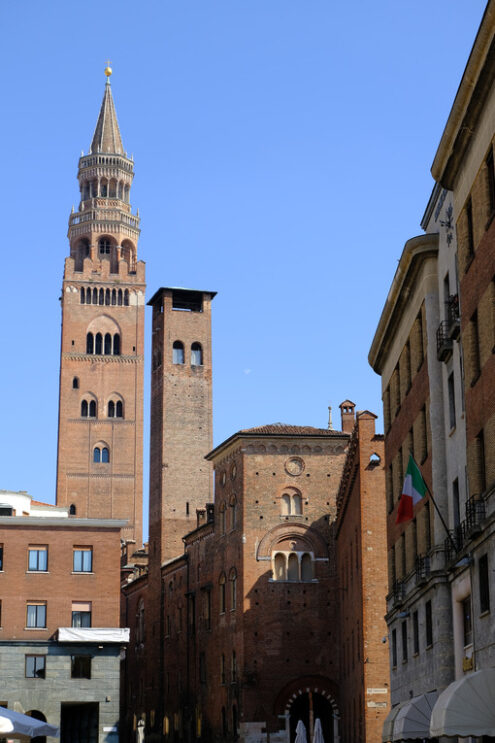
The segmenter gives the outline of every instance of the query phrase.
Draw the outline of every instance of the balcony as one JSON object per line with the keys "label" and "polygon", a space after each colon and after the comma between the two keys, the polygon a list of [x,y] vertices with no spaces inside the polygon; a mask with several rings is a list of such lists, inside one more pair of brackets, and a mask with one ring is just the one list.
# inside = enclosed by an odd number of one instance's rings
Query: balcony
{"label": "balcony", "polygon": [[418,555],[416,559],[416,586],[427,582],[428,578],[430,574],[430,560],[429,556],[425,555]]}
{"label": "balcony", "polygon": [[474,495],[466,502],[466,531],[469,538],[473,538],[482,532],[482,523],[485,517],[485,504],[479,495]]}
{"label": "balcony", "polygon": [[446,303],[447,327],[447,331],[450,339],[455,340],[459,337],[460,331],[459,297],[456,293],[455,295],[450,295]]}
{"label": "balcony", "polygon": [[97,643],[97,644],[112,643],[124,644],[129,642],[130,632],[129,628],[86,628],[60,627],[57,631],[57,636],[58,642]]}
{"label": "balcony", "polygon": [[436,336],[437,338],[437,357],[439,361],[444,362],[448,361],[452,355],[453,347],[453,341],[449,334],[449,321],[442,321],[438,327]]}
{"label": "balcony", "polygon": [[401,605],[405,598],[405,585],[403,581],[398,580],[393,583],[392,590],[392,603],[395,608]]}

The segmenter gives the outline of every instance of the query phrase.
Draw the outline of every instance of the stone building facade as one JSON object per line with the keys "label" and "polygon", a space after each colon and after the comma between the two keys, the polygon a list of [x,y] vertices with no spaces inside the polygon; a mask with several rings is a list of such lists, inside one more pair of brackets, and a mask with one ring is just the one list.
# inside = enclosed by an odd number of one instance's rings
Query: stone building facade
{"label": "stone building facade", "polygon": [[81,740],[111,743],[119,740],[120,662],[122,648],[128,643],[129,631],[120,628],[120,533],[125,521],[69,517],[68,509],[34,502],[28,494],[0,491],[0,705],[26,713],[60,727],[62,742]]}
{"label": "stone building facade", "polygon": [[[495,720],[491,711],[495,705],[493,596],[495,452],[495,370],[493,352],[495,345],[495,236],[492,219],[495,208],[495,178],[493,144],[495,137],[495,2],[489,1],[432,167],[436,184],[421,224],[427,234],[407,242],[370,350],[369,361],[382,378],[386,433],[385,446],[388,509],[389,593],[387,599],[393,708],[384,725],[383,741],[413,738],[437,739],[443,736],[477,739],[495,734]],[[404,449],[413,451],[436,503],[428,495],[416,507],[413,520],[396,525],[397,502],[405,466]],[[414,347],[418,321],[422,330],[424,363],[416,370]],[[480,696],[487,698],[486,710],[469,715]],[[423,721],[420,730],[414,722],[420,709]],[[417,417],[420,410],[425,410],[425,421]],[[407,382],[403,390],[404,370]]]}

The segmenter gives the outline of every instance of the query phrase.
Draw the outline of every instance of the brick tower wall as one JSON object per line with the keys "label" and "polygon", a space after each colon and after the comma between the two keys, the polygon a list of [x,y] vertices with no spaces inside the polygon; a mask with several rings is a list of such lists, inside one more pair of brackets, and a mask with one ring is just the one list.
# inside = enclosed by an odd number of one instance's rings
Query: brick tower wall
{"label": "brick tower wall", "polygon": [[[74,258],[67,258],[62,293],[62,324],[57,475],[57,506],[75,505],[77,517],[128,519],[129,525],[124,531],[124,536],[142,543],[143,405],[144,319],[144,264],[139,261],[135,271],[130,271],[126,260],[119,261],[118,273],[110,273],[110,260],[85,258],[82,271],[74,271]],[[120,334],[120,355],[88,354],[86,344],[87,331]],[[129,291],[129,305],[98,304],[81,302],[81,288],[110,291],[110,303],[113,291]],[[93,462],[93,449],[99,444],[109,447],[110,462]],[[82,417],[81,402],[95,400],[97,407],[96,417]],[[108,404],[110,400],[123,402],[122,418],[108,416]]]}

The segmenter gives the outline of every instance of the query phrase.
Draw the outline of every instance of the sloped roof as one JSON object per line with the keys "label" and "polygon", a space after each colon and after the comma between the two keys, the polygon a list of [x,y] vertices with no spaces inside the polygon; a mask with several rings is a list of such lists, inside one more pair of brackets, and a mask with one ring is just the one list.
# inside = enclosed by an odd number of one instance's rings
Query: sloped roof
{"label": "sloped roof", "polygon": [[302,426],[279,423],[274,423],[253,428],[240,430],[238,434],[243,434],[292,435],[342,436],[344,432],[331,429],[318,428],[310,426]]}
{"label": "sloped roof", "polygon": [[90,149],[91,154],[100,152],[104,153],[125,154],[119,128],[109,79],[107,79],[104,95],[99,114]]}

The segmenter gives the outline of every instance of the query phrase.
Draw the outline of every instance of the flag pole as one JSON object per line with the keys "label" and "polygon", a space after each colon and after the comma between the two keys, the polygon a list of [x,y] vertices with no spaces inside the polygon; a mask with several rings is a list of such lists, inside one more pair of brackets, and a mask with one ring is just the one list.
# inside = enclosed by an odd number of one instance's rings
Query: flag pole
{"label": "flag pole", "polygon": [[[424,477],[422,472],[419,470],[423,479],[426,489],[430,497],[432,503],[446,532],[448,538],[455,552],[457,552],[457,547],[454,541],[446,523],[441,513],[430,489]],[[414,459],[411,451],[410,456]]]}

